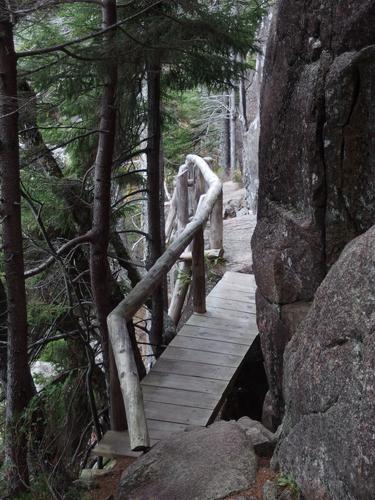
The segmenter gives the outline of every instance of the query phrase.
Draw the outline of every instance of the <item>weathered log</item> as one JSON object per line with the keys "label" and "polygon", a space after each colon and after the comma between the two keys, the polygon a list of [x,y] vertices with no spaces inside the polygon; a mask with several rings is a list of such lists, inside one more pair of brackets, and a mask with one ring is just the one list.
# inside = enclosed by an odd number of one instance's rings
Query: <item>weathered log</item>
{"label": "weathered log", "polygon": [[202,314],[206,312],[205,281],[205,271],[204,248],[204,237],[203,228],[200,228],[194,237],[192,249],[192,277],[193,299],[193,308],[194,312]]}
{"label": "weathered log", "polygon": [[210,247],[213,249],[223,249],[223,193],[221,192],[213,208],[210,218]]}
{"label": "weathered log", "polygon": [[144,409],[142,390],[140,385],[136,363],[129,334],[127,327],[127,322],[125,318],[115,314],[111,313],[108,318],[108,329],[114,355],[123,398],[124,401],[131,446],[133,451],[141,451],[149,448],[150,444]]}
{"label": "weathered log", "polygon": [[178,233],[182,232],[185,228],[188,223],[189,219],[189,206],[188,183],[188,169],[184,166],[180,168],[179,173],[177,177],[176,185],[177,207],[177,227]]}
{"label": "weathered log", "polygon": [[[189,287],[189,282],[187,278],[191,272],[191,264],[187,263],[181,263],[177,265],[177,276],[172,295],[170,306],[168,310],[168,314],[171,318],[175,325],[177,325],[180,319],[185,300]],[[189,221],[189,202],[188,181],[189,171],[185,165],[180,168],[176,183],[176,194],[178,202],[177,207],[177,227],[178,234],[184,230]]]}
{"label": "weathered log", "polygon": [[177,267],[177,276],[174,287],[170,305],[168,310],[168,314],[176,326],[180,320],[182,312],[186,297],[190,284],[189,279],[188,279],[191,273],[191,263],[187,262],[182,262]]}
{"label": "weathered log", "polygon": [[172,234],[175,223],[176,216],[177,210],[177,199],[176,190],[174,190],[171,202],[169,204],[169,209],[167,217],[165,227],[167,228],[165,229],[166,235],[166,242],[168,243],[171,239]]}
{"label": "weathered log", "polygon": [[[212,248],[214,249],[209,249],[204,251],[204,255],[206,259],[216,259],[222,256],[223,254],[223,249],[221,248]],[[179,258],[180,261],[184,261],[191,262],[192,260],[192,253],[193,252],[187,251],[182,254]]]}

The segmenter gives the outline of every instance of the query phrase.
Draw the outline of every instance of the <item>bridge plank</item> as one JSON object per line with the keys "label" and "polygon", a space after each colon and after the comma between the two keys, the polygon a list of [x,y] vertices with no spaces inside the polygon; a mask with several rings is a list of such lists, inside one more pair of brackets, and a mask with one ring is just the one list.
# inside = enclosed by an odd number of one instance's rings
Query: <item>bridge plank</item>
{"label": "bridge plank", "polygon": [[215,297],[224,299],[231,298],[229,299],[241,302],[249,303],[254,302],[255,298],[255,292],[253,291],[245,290],[231,289],[229,293],[229,298],[228,296],[228,289],[223,286],[216,286],[210,293],[210,297]]}
{"label": "bridge plank", "polygon": [[173,404],[213,410],[217,404],[217,397],[212,394],[191,391],[172,389],[161,387],[143,386],[142,390],[143,390],[144,401],[151,402],[155,402]]}
{"label": "bridge plank", "polygon": [[239,356],[244,356],[246,353],[249,347],[250,346],[242,344],[227,342],[223,342],[219,340],[214,340],[198,338],[186,337],[179,335],[169,344],[173,347],[177,347],[190,349],[205,352],[225,354],[231,354]]}
{"label": "bridge plank", "polygon": [[[215,310],[211,308],[210,314],[202,315],[193,314],[186,323],[189,326],[195,326],[208,328],[212,328],[218,330],[223,330],[229,333],[232,332],[236,332],[257,331],[257,327],[255,315],[251,315],[249,318],[241,320],[237,320],[232,323],[228,319],[228,315],[222,312],[219,314],[215,314]],[[237,312],[237,316],[241,315],[243,314]]]}
{"label": "bridge plank", "polygon": [[229,367],[217,366],[194,362],[177,361],[172,359],[168,359],[161,357],[153,367],[151,372],[159,373],[157,372],[191,376],[210,379],[219,380],[230,381],[236,369]]}
{"label": "bridge plank", "polygon": [[[242,312],[250,314],[256,314],[256,307],[254,303],[246,302],[241,302],[229,299],[226,299],[210,296],[207,299],[207,305],[208,309],[217,308],[221,310],[228,310],[234,312]],[[230,292],[228,295],[230,296]]]}
{"label": "bridge plank", "polygon": [[142,381],[142,386],[147,386],[164,387],[174,389],[179,389],[212,394],[217,395],[221,394],[227,385],[229,381],[222,380],[206,379],[199,377],[180,375],[176,374],[162,373],[151,371],[149,375]]}
{"label": "bridge plank", "polygon": [[145,403],[145,409],[146,417],[161,420],[168,422],[173,422],[191,425],[205,426],[211,417],[212,411],[211,409],[206,409],[183,406],[173,404],[159,403],[147,401]]}
{"label": "bridge plank", "polygon": [[242,356],[229,354],[225,354],[206,352],[183,348],[170,346],[164,351],[163,355],[166,359],[170,359],[186,361],[192,361],[215,365],[220,366],[237,367],[242,360]]}
{"label": "bridge plank", "polygon": [[183,431],[189,427],[189,426],[185,424],[168,422],[161,420],[151,419],[147,419],[147,422],[150,433],[152,435],[157,439],[157,436],[159,436],[164,433],[165,435]]}
{"label": "bridge plank", "polygon": [[248,346],[249,342],[256,336],[256,333],[251,333],[247,332],[243,334],[241,330],[235,331],[218,330],[214,328],[204,327],[198,327],[191,325],[187,326],[185,325],[179,333],[179,337],[198,338],[204,339],[215,340],[222,342],[226,342],[235,343]]}
{"label": "bridge plank", "polygon": [[242,312],[239,315],[237,311],[232,314],[228,313],[228,311],[221,308],[216,308],[208,305],[206,313],[202,314],[193,313],[187,321],[186,324],[189,324],[191,318],[202,318],[206,321],[212,318],[219,318],[223,324],[232,326],[238,329],[242,329],[247,326],[251,322],[255,322],[255,313]]}

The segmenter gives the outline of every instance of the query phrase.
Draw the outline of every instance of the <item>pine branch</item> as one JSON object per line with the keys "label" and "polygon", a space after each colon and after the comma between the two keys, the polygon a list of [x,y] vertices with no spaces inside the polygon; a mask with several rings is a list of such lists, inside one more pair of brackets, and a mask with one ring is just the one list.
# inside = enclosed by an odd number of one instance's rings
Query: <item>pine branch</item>
{"label": "pine branch", "polygon": [[26,51],[17,52],[17,58],[29,57],[38,55],[42,55],[51,53],[59,51],[66,52],[65,48],[103,35],[124,24],[136,18],[152,9],[156,6],[163,3],[163,0],[159,0],[133,15],[126,18],[96,32],[75,39],[64,43],[53,46],[37,49]]}

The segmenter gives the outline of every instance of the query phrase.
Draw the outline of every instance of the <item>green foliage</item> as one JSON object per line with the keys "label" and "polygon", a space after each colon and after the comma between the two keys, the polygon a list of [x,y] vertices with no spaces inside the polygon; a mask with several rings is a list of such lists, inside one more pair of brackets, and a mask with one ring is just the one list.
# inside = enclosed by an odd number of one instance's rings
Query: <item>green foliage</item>
{"label": "green foliage", "polygon": [[[24,188],[32,199],[34,205],[42,218],[47,230],[51,230],[53,232],[55,228],[59,228],[63,232],[71,229],[74,223],[71,212],[66,210],[66,206],[62,198],[59,194],[59,187],[64,182],[68,182],[68,178],[63,180],[46,177],[42,172],[38,171],[22,170],[21,175],[22,181]],[[42,236],[39,225],[27,202],[23,200],[22,212],[23,220],[23,226],[25,231],[41,238]]]}
{"label": "green foliage", "polygon": [[68,310],[68,306],[60,303],[47,303],[47,302],[31,298],[28,303],[28,322],[31,328],[39,329],[48,325],[52,324],[55,319]]}
{"label": "green foliage", "polygon": [[196,90],[191,90],[184,92],[171,92],[166,96],[165,103],[164,138],[164,151],[167,162],[167,167],[172,168],[171,176],[174,176],[178,168],[184,161],[186,155],[192,152],[200,153],[199,148],[195,149],[199,142],[200,136],[200,124],[199,120],[201,105],[200,93]]}
{"label": "green foliage", "polygon": [[44,348],[39,358],[42,361],[49,362],[62,369],[66,367],[66,362],[69,357],[69,349],[67,343],[64,339],[59,339],[54,341],[49,342]]}
{"label": "green foliage", "polygon": [[183,284],[188,285],[190,285],[192,281],[191,273],[185,272],[181,270],[178,270],[177,273],[177,278],[181,280]]}
{"label": "green foliage", "polygon": [[221,256],[214,258],[209,258],[205,255],[205,260],[207,272],[207,280],[211,283],[216,283],[218,280],[223,274],[222,269],[224,265],[225,267],[226,262],[225,258]]}
{"label": "green foliage", "polygon": [[280,474],[277,480],[277,484],[282,487],[288,488],[292,494],[293,498],[297,498],[300,492],[300,489],[296,482],[291,474],[283,473],[284,474]]}
{"label": "green foliage", "polygon": [[[19,495],[13,500],[51,500],[51,487],[49,484],[49,479],[48,474],[42,474],[38,477],[33,479],[30,487],[28,492]],[[64,500],[76,500],[85,499],[85,492],[81,490],[79,486],[73,485],[69,485],[65,491],[63,496]],[[1,477],[0,479],[0,488],[1,486]],[[54,498],[58,498],[55,495]]]}

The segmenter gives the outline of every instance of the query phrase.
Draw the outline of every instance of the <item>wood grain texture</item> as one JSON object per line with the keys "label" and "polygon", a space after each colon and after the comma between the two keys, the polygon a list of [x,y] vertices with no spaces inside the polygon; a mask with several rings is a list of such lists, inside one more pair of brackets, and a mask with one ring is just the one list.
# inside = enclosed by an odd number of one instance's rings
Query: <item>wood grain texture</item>
{"label": "wood grain texture", "polygon": [[144,402],[155,402],[173,404],[213,410],[217,403],[217,397],[211,394],[192,391],[181,390],[159,387],[143,386]]}
{"label": "wood grain texture", "polygon": [[198,392],[202,392],[216,395],[220,395],[228,384],[228,381],[222,380],[206,379],[193,376],[189,376],[165,373],[160,373],[152,371],[142,382],[142,387],[147,386],[164,387],[174,389],[178,389]]}
{"label": "wood grain texture", "polygon": [[163,420],[167,422],[183,423],[188,425],[205,426],[209,420],[212,414],[212,409],[197,408],[186,406],[146,401],[145,404],[145,411],[148,418]]}
{"label": "wood grain texture", "polygon": [[157,362],[152,369],[152,373],[165,373],[190,376],[225,381],[229,382],[233,376],[235,369],[230,367],[226,367],[211,365],[203,363],[178,361],[171,359],[166,359],[162,357]]}
{"label": "wood grain texture", "polygon": [[195,350],[203,352],[217,353],[224,354],[231,354],[239,356],[244,356],[248,349],[248,345],[239,344],[228,342],[223,342],[218,340],[214,340],[198,338],[192,338],[184,336],[179,335],[172,341],[171,346]]}

